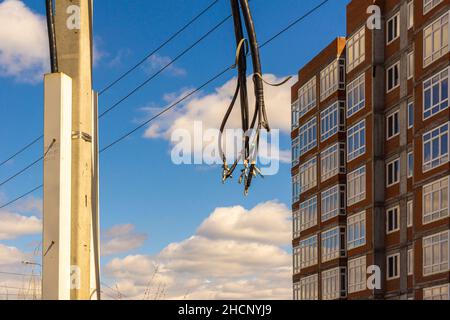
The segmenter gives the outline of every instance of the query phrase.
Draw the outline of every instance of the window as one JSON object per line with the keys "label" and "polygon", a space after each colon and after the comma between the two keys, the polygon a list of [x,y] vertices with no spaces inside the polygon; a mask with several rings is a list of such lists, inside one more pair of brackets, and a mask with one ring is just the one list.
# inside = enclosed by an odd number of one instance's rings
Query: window
{"label": "window", "polygon": [[314,196],[314,197],[300,204],[299,214],[300,216],[299,230],[302,231],[306,230],[317,224],[317,196]]}
{"label": "window", "polygon": [[361,121],[349,129],[347,135],[347,150],[348,162],[349,162],[364,154],[366,150],[365,141],[365,120]]}
{"label": "window", "polygon": [[408,52],[408,58],[407,71],[407,75],[408,79],[412,79],[414,75],[414,52],[410,52],[409,54]]}
{"label": "window", "polygon": [[387,170],[386,168],[387,178],[387,186],[389,187],[398,183],[399,183],[400,179],[400,159],[397,159],[387,164]]}
{"label": "window", "polygon": [[414,217],[414,213],[413,200],[407,202],[407,226],[408,228],[413,226]]}
{"label": "window", "polygon": [[299,201],[300,195],[300,177],[299,175],[295,175],[293,178],[292,190],[293,196],[293,203]]}
{"label": "window", "polygon": [[387,210],[386,222],[387,226],[387,233],[390,234],[395,232],[399,230],[400,228],[400,210],[398,206],[397,207],[391,208]]}
{"label": "window", "polygon": [[300,264],[301,266],[300,258],[301,260],[301,250],[299,246],[298,247],[294,247],[293,252],[293,270],[294,274],[298,274],[299,273],[301,269]]}
{"label": "window", "polygon": [[408,168],[407,166],[408,174],[408,178],[412,178],[414,173],[414,156],[413,152],[409,152],[407,156],[407,160]]}
{"label": "window", "polygon": [[408,105],[408,129],[413,128],[414,124],[414,102],[409,102]]}
{"label": "window", "polygon": [[449,123],[443,125],[424,134],[423,137],[423,171],[425,172],[435,168],[449,161],[449,141],[448,137]]}
{"label": "window", "polygon": [[335,300],[346,296],[345,287],[346,279],[346,275],[345,268],[338,268],[340,267],[322,272],[322,300]]}
{"label": "window", "polygon": [[365,57],[365,25],[353,35],[349,39],[347,43],[347,59],[348,63],[347,68],[347,74],[351,71],[357,66],[364,61]]}
{"label": "window", "polygon": [[363,74],[350,83],[347,87],[347,117],[349,117],[365,107],[365,74]]}
{"label": "window", "polygon": [[293,212],[293,239],[300,237],[300,211],[298,210]]}
{"label": "window", "polygon": [[387,279],[390,280],[394,279],[399,278],[400,266],[400,254],[395,254],[387,257]]}
{"label": "window", "polygon": [[408,16],[407,21],[408,29],[412,28],[414,25],[414,0],[412,0],[408,2],[407,6],[408,12]]}
{"label": "window", "polygon": [[407,253],[407,268],[408,276],[413,275],[414,273],[414,251],[413,249],[409,249]]}
{"label": "window", "polygon": [[337,185],[321,193],[321,221],[323,222],[332,218],[340,214],[345,214],[345,187],[341,185]]}
{"label": "window", "polygon": [[449,231],[445,231],[425,238],[423,238],[423,275],[425,276],[434,274],[446,271],[448,271],[449,267],[449,262],[448,258],[449,254]]}
{"label": "window", "polygon": [[449,87],[448,82],[449,68],[445,69],[432,77],[428,79],[423,82],[424,108],[424,113],[423,115],[424,119],[427,119],[443,110],[447,109],[449,105]]}
{"label": "window", "polygon": [[302,278],[298,284],[298,300],[318,300],[318,274],[303,278]]}
{"label": "window", "polygon": [[366,266],[366,257],[364,256],[359,258],[348,261],[348,292],[353,293],[365,290],[366,288],[366,271],[367,273]]}
{"label": "window", "polygon": [[293,140],[292,145],[292,167],[294,167],[299,164],[300,152],[300,146],[299,142],[300,142],[298,138],[297,138]]}
{"label": "window", "polygon": [[424,0],[423,5],[423,14],[425,14],[427,13],[440,3],[443,1],[441,0]]}
{"label": "window", "polygon": [[314,265],[318,263],[318,249],[317,236],[313,236],[304,240],[300,241],[299,247],[300,261],[299,267],[301,269]]}
{"label": "window", "polygon": [[326,231],[321,234],[321,244],[322,262],[333,260],[345,256],[345,228],[336,227],[330,230]]}
{"label": "window", "polygon": [[426,67],[443,56],[445,54],[448,52],[448,23],[449,15],[450,14],[446,13],[436,20],[424,29],[423,34],[424,40],[423,38],[424,49],[423,56],[424,58],[423,63],[424,67]]}
{"label": "window", "polygon": [[445,285],[441,285],[429,288],[424,288],[423,291],[423,299],[426,300],[449,300],[449,286],[450,285],[446,284]]}
{"label": "window", "polygon": [[387,124],[386,123],[387,135],[387,139],[390,139],[394,137],[399,135],[399,113],[400,112],[396,111],[395,112],[389,115],[386,120]]}
{"label": "window", "polygon": [[363,212],[349,216],[347,220],[347,242],[348,250],[359,247],[366,244],[366,213],[364,210]]}
{"label": "window", "polygon": [[340,173],[345,173],[345,145],[341,143],[341,144],[337,143],[327,149],[321,153],[321,181],[323,182],[336,175]]}
{"label": "window", "polygon": [[348,179],[347,184],[348,185],[347,206],[351,206],[365,199],[366,197],[366,167],[364,166],[348,174],[347,179]]}
{"label": "window", "polygon": [[313,118],[300,128],[299,134],[300,144],[300,153],[301,157],[303,155],[317,146],[317,126],[316,119],[314,116]]}
{"label": "window", "polygon": [[427,224],[441,219],[449,216],[448,202],[449,194],[449,177],[433,182],[423,187],[423,224]]}
{"label": "window", "polygon": [[397,12],[394,16],[387,21],[387,44],[389,44],[399,37],[400,31],[400,21],[399,17],[401,16]]}
{"label": "window", "polygon": [[316,77],[311,78],[306,84],[301,87],[298,93],[299,99],[298,98],[299,108],[299,116],[300,118],[305,115],[305,114],[316,106]]}
{"label": "window", "polygon": [[345,125],[344,121],[345,103],[343,102],[336,102],[321,113],[321,119],[320,123],[321,127],[321,142],[326,140],[335,134],[339,131],[344,131],[344,125]]}
{"label": "window", "polygon": [[291,108],[292,116],[292,129],[294,129],[298,128],[299,124],[299,104],[298,99],[297,101],[293,103]]}
{"label": "window", "polygon": [[301,165],[299,169],[300,181],[300,193],[303,193],[311,189],[317,185],[317,160],[314,156],[314,158]]}
{"label": "window", "polygon": [[386,74],[387,78],[386,82],[387,86],[387,92],[389,92],[398,87],[399,85],[400,64],[400,63],[398,62],[388,68]]}
{"label": "window", "polygon": [[321,86],[320,91],[321,89],[321,102],[328,97],[334,92],[340,89],[340,90],[345,89],[345,59],[339,59],[334,61],[324,69],[321,72],[320,76]]}

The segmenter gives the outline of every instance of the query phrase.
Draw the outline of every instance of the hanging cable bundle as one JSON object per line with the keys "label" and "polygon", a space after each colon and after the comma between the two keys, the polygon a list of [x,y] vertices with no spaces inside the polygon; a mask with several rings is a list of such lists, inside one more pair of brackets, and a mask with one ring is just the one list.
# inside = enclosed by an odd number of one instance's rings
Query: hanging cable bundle
{"label": "hanging cable bundle", "polygon": [[[263,177],[257,165],[257,159],[261,130],[266,130],[270,133],[270,128],[264,98],[264,83],[269,84],[263,80],[261,62],[258,43],[253,20],[248,2],[248,0],[230,0],[234,24],[237,48],[236,53],[236,60],[234,68],[237,68],[238,73],[236,89],[233,98],[222,122],[220,129],[219,148],[223,162],[223,174],[222,178],[223,182],[232,177],[240,161],[243,161],[243,168],[239,179],[239,183],[244,183],[244,191],[246,196],[251,186],[253,178],[259,175]],[[242,128],[244,133],[243,140],[243,149],[237,157],[232,166],[229,166],[225,153],[222,148],[222,136],[226,125],[237,101],[238,95],[240,99]],[[247,89],[247,55],[251,53],[253,68],[253,76],[255,100],[255,107],[253,116],[250,119],[248,94]],[[248,40],[244,38],[244,25],[247,32]],[[279,84],[274,85],[278,86],[287,82],[290,78]]]}

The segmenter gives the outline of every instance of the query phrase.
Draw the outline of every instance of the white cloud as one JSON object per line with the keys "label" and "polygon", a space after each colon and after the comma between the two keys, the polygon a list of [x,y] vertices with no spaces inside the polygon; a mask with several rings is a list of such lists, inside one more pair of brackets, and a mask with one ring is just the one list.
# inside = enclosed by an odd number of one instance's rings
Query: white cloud
{"label": "white cloud", "polygon": [[[144,66],[144,69],[147,73],[152,74],[167,66],[168,64],[172,62],[172,60],[170,57],[158,55],[159,54],[155,54],[151,56],[150,56]],[[185,69],[178,67],[174,64],[169,65],[164,71],[170,74],[170,75],[179,77],[181,76],[185,76],[187,73]]]}
{"label": "white cloud", "polygon": [[0,5],[0,76],[7,77],[12,77],[21,82],[35,82],[40,80],[44,72],[48,71],[48,41],[46,25],[44,16],[31,11],[22,1],[16,0],[5,0]]}
{"label": "white cloud", "polygon": [[142,246],[147,239],[147,235],[143,234],[138,234],[134,232],[135,226],[130,224],[123,225],[119,225],[115,226],[110,229],[106,230],[102,239],[101,246],[101,252],[104,256],[116,254],[123,253],[136,249]]}
{"label": "white cloud", "polygon": [[[220,208],[213,212],[209,218],[205,220],[195,235],[183,241],[170,244],[155,256],[139,255],[131,255],[121,259],[113,259],[105,268],[106,274],[116,281],[120,292],[129,299],[142,299],[147,291],[147,298],[190,299],[291,299],[291,255],[281,247],[289,243],[290,235],[290,211],[283,205],[273,202],[266,202],[248,211],[240,207]],[[272,229],[267,227],[270,222]],[[228,222],[227,212],[230,218]]]}
{"label": "white cloud", "polygon": [[42,230],[42,224],[41,220],[33,216],[29,217],[21,215],[15,213],[5,212],[0,212],[0,240],[9,240],[24,236],[31,235],[39,234]]}
{"label": "white cloud", "polygon": [[4,267],[5,266],[17,265],[18,264],[25,260],[26,260],[27,255],[22,252],[18,249],[14,247],[9,247],[4,245],[0,243],[0,266]]}

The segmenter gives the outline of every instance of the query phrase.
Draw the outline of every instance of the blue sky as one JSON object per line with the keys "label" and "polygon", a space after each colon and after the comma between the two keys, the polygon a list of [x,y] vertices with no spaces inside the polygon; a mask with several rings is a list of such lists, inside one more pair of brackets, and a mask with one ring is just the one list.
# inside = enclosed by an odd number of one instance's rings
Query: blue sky
{"label": "blue sky", "polygon": [[[266,201],[277,200],[290,207],[291,197],[290,164],[282,164],[279,174],[256,182],[247,199],[243,195],[242,189],[235,181],[222,186],[220,179],[221,169],[201,166],[174,166],[170,158],[170,145],[166,139],[144,139],[141,131],[101,155],[101,220],[103,230],[122,224],[134,224],[137,232],[147,234],[148,238],[142,247],[132,250],[133,254],[155,254],[172,242],[178,242],[190,237],[215,208],[241,205],[248,209]],[[209,4],[212,0],[183,1],[95,0],[95,40],[98,53],[94,71],[94,89],[99,90],[144,56]],[[175,68],[160,76],[100,121],[100,143],[104,146],[132,128],[139,122],[150,116],[142,108],[166,106],[164,95],[199,85],[232,63],[235,54],[232,21],[230,20],[198,46],[175,64]],[[298,69],[336,37],[345,35],[345,0],[334,0],[284,34],[261,51],[264,72],[282,77],[296,73]],[[0,151],[0,161],[43,132],[43,82],[25,83],[13,76],[0,74]],[[264,41],[321,1],[315,0],[284,0],[280,1],[252,0],[251,5],[260,42]],[[214,8],[174,41],[158,53],[160,57],[174,57],[230,13],[229,1],[222,0]],[[105,110],[148,76],[152,66],[148,63],[145,68],[140,68],[100,98],[100,111]],[[40,184],[42,177],[42,166],[37,166],[0,189],[0,199],[6,201]],[[42,145],[38,144],[6,166],[0,168],[0,181],[40,156]],[[44,15],[44,1],[27,0],[23,2],[35,13]],[[38,237],[32,236],[3,242],[25,250],[28,243]],[[235,76],[230,72],[205,89],[203,94],[208,94]],[[283,135],[282,144],[285,149],[290,146],[289,135]],[[224,110],[217,110],[217,118],[222,118]],[[42,196],[39,192],[33,195],[38,198]],[[268,108],[280,107],[269,104]]]}

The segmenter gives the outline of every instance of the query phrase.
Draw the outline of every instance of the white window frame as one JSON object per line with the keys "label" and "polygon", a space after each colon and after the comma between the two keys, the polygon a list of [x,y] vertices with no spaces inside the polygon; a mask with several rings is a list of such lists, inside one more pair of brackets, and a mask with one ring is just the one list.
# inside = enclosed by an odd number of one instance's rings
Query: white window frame
{"label": "white window frame", "polygon": [[299,114],[299,118],[301,118],[307,113],[311,110],[316,107],[317,103],[317,99],[316,76],[314,76],[299,89],[298,94],[298,100],[299,108],[298,106]]}
{"label": "white window frame", "polygon": [[292,202],[295,203],[299,201],[301,192],[300,185],[300,177],[298,173],[297,175],[293,176],[292,181]]}
{"label": "white window frame", "polygon": [[407,157],[407,172],[408,170],[407,178],[409,179],[413,177],[414,173],[414,154],[411,150],[411,152],[408,152]]}
{"label": "white window frame", "polygon": [[423,15],[427,14],[429,12],[443,1],[441,0],[423,0]]}
{"label": "white window frame", "polygon": [[318,218],[317,220],[318,212],[318,198],[317,196],[313,196],[313,197],[301,203],[299,207],[299,232],[302,232],[316,225],[317,225]]}
{"label": "white window frame", "polygon": [[347,118],[352,116],[361,110],[365,108],[366,91],[365,88],[365,73],[364,72],[347,85]]}
{"label": "white window frame", "polygon": [[450,284],[442,284],[444,285],[440,285],[426,288],[423,289],[423,300],[450,300],[449,296],[450,288]]}
{"label": "white window frame", "polygon": [[410,0],[407,5],[408,11],[408,16],[407,20],[408,30],[414,26],[414,0]]}
{"label": "white window frame", "polygon": [[[423,208],[422,209],[422,223],[425,225],[443,219],[448,218],[449,214],[449,206],[450,188],[449,186],[450,180],[448,176],[447,177],[434,181],[428,184],[423,186],[422,197]],[[431,206],[435,203],[439,203],[439,208],[434,208],[429,213],[426,207],[427,205],[427,197],[430,198],[429,202]],[[443,200],[441,199],[446,199],[447,203],[443,205]],[[434,199],[437,197],[437,200]]]}
{"label": "white window frame", "polygon": [[[391,44],[393,42],[400,37],[400,13],[398,12],[392,16],[386,23],[386,35],[387,45]],[[391,31],[392,33],[392,39],[391,36]],[[391,28],[392,25],[392,30]]]}
{"label": "white window frame", "polygon": [[[386,272],[387,280],[391,280],[398,279],[400,276],[400,253],[395,253],[397,254],[388,255],[386,259]],[[392,275],[390,275],[390,264],[391,260],[394,264],[394,274]]]}
{"label": "white window frame", "polygon": [[[345,102],[341,101],[337,101],[329,106],[325,110],[321,112],[320,117],[320,129],[321,141],[323,142],[327,140],[339,132],[345,131]],[[326,128],[326,131],[323,130]]]}
{"label": "white window frame", "polygon": [[301,250],[300,246],[297,246],[293,248],[293,273],[296,274],[300,273],[301,269]]}
{"label": "white window frame", "polygon": [[[414,127],[415,112],[414,111],[414,101],[409,101],[408,104],[408,129],[410,129]],[[409,121],[412,120],[412,122]]]}
{"label": "white window frame", "polygon": [[365,60],[365,25],[357,31],[352,35],[348,39],[346,48],[347,64],[347,73],[351,72],[355,68]]}
{"label": "white window frame", "polygon": [[[400,229],[400,207],[398,206],[393,206],[395,207],[388,208],[386,211],[386,233],[388,234],[392,234],[398,232]],[[393,224],[393,229],[390,229],[391,221]],[[392,215],[395,220],[391,220],[391,215]]]}
{"label": "white window frame", "polygon": [[339,174],[345,174],[346,169],[345,158],[345,143],[336,143],[323,151],[320,156],[321,160],[320,164],[321,174],[321,183]]}
{"label": "white window frame", "polygon": [[408,249],[407,254],[407,272],[408,276],[410,276],[414,275],[414,251],[411,247],[411,249]]}
{"label": "white window frame", "polygon": [[[387,140],[393,139],[394,138],[400,135],[400,127],[399,114],[399,110],[397,110],[389,114],[386,118],[386,134]],[[392,128],[392,133],[391,131]]]}
{"label": "white window frame", "polygon": [[408,53],[407,66],[407,79],[409,80],[413,78],[414,76],[415,63],[415,58],[414,51],[412,51]]}
{"label": "white window frame", "polygon": [[[428,276],[445,272],[448,272],[449,268],[449,230],[432,235],[423,238],[422,242],[423,254],[423,266],[423,276]],[[427,259],[426,257],[427,253],[431,254],[431,264],[427,265]],[[444,252],[445,247],[447,247],[447,252],[445,253],[447,256],[446,262],[442,256]],[[434,256],[437,253],[439,253],[439,257]]]}
{"label": "white window frame", "polygon": [[302,156],[308,152],[316,147],[317,147],[317,120],[315,116],[309,120],[304,125],[300,127],[299,131],[300,149],[300,156]]}
{"label": "white window frame", "polygon": [[300,185],[300,195],[308,191],[317,186],[318,179],[317,178],[318,169],[317,164],[317,157],[314,157],[304,163],[299,167]]}
{"label": "white window frame", "polygon": [[[400,86],[400,61],[398,61],[386,69],[386,92],[389,93],[394,90]],[[392,79],[389,77],[392,76]]]}
{"label": "white window frame", "polygon": [[338,90],[342,90],[345,89],[345,59],[336,59],[321,71],[320,76],[320,97],[322,101],[329,97],[330,95]]}
{"label": "white window frame", "polygon": [[366,290],[367,288],[367,271],[366,266],[367,262],[366,260],[366,256],[364,256],[354,259],[348,260],[348,293],[354,293]]}
{"label": "white window frame", "polygon": [[414,202],[415,201],[411,200],[407,202],[407,227],[409,228],[413,226],[414,222]]}
{"label": "white window frame", "polygon": [[366,211],[362,211],[362,212],[352,215],[347,218],[347,249],[349,250],[357,248],[366,245]]}
{"label": "white window frame", "polygon": [[[395,185],[399,183],[400,181],[400,157],[396,159],[391,161],[387,163],[386,168],[386,181],[387,187],[390,187]],[[390,175],[392,175],[392,181],[390,181]]]}
{"label": "white window frame", "polygon": [[311,300],[318,300],[319,297],[318,274],[315,274],[310,276],[302,278],[298,283],[299,291],[298,296],[298,300],[304,300],[302,301]]}
{"label": "white window frame", "polygon": [[316,265],[318,262],[318,238],[317,234],[307,238],[300,241],[298,248],[300,249],[300,270],[309,267]]}
{"label": "white window frame", "polygon": [[[450,121],[442,125],[427,132],[423,134],[422,144],[423,150],[422,157],[423,169],[424,173],[439,167],[449,162],[450,136]],[[433,147],[433,141],[437,139],[438,140],[439,150],[439,155],[435,160],[432,156],[434,152]],[[447,147],[446,145],[447,152],[442,155],[442,137],[447,134]],[[428,160],[425,159],[426,153],[426,146],[429,145],[430,149],[430,159]]]}
{"label": "white window frame", "polygon": [[345,227],[336,227],[325,231],[321,233],[321,261],[322,263],[330,261],[347,256],[346,255],[346,234]]}
{"label": "white window frame", "polygon": [[345,215],[345,186],[339,184],[329,188],[325,190],[321,193],[321,222],[327,221],[339,215]]}
{"label": "white window frame", "polygon": [[347,206],[352,206],[366,199],[366,179],[367,179],[366,175],[367,171],[365,165],[347,174]]}
{"label": "white window frame", "polygon": [[[450,93],[449,78],[450,68],[448,67],[438,72],[431,77],[423,81],[423,119],[425,120],[430,118],[449,108],[449,97]],[[442,99],[444,93],[442,90],[444,80],[447,84],[447,99]],[[438,97],[439,101],[438,104],[433,105],[434,100],[436,100],[434,88],[438,87]],[[429,109],[426,109],[426,102],[427,96],[429,96],[430,104]]]}
{"label": "white window frame", "polygon": [[[366,122],[364,118],[363,120],[357,123],[348,129],[347,134],[347,162],[353,161],[366,153],[366,143],[367,139],[366,134]],[[355,141],[358,141],[358,146],[354,150],[350,150],[351,145],[350,140],[353,139],[353,145],[355,145]],[[364,142],[363,144],[360,137],[363,137]]]}
{"label": "white window frame", "polygon": [[323,271],[321,275],[322,283],[322,300],[335,300],[346,297],[346,267],[338,267]]}
{"label": "white window frame", "polygon": [[297,98],[297,101],[293,102],[291,106],[291,113],[292,129],[294,130],[299,127],[299,101]]}
{"label": "white window frame", "polygon": [[[427,26],[423,30],[423,67],[425,68],[443,56],[448,52],[448,38],[449,16],[449,11],[432,22]],[[430,40],[430,55],[427,55],[427,44],[428,37]],[[444,32],[443,31],[445,27],[447,30],[447,38],[443,37]],[[436,38],[441,43],[435,43]]]}
{"label": "white window frame", "polygon": [[297,210],[293,211],[293,239],[299,238],[301,233],[300,224],[301,223],[300,210]]}

